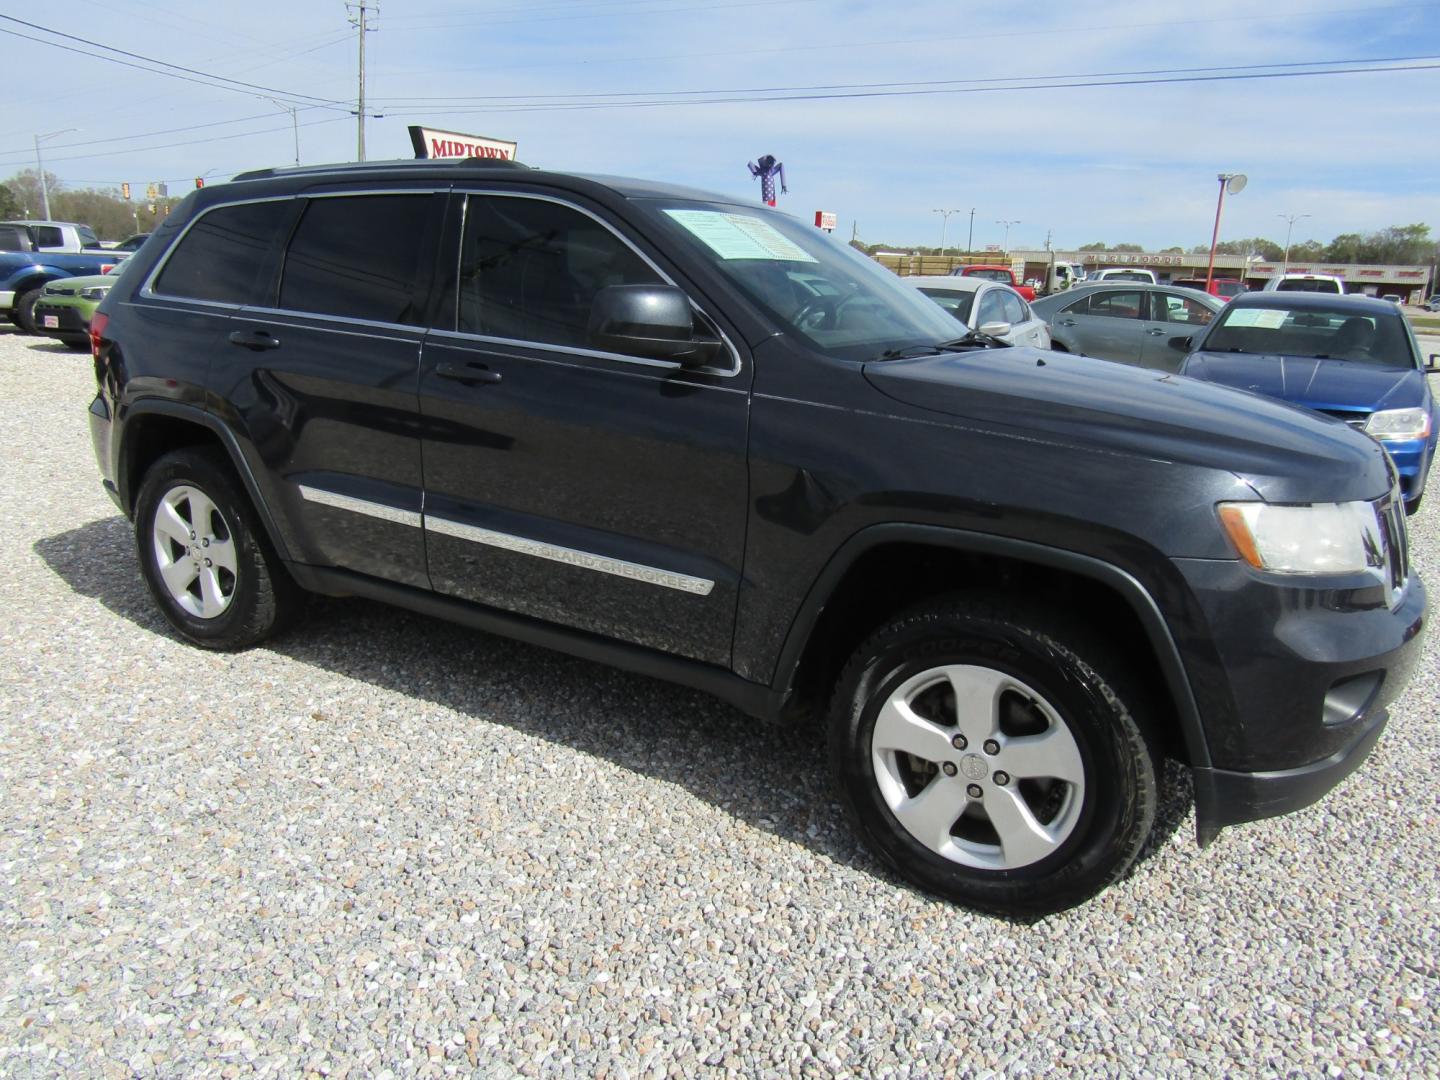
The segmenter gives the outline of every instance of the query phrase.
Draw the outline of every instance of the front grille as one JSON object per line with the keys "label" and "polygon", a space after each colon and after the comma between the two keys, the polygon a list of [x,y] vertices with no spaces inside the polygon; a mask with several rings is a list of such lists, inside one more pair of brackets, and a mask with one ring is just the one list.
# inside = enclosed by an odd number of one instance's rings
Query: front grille
{"label": "front grille", "polygon": [[1410,570],[1408,539],[1403,499],[1397,488],[1390,497],[1377,506],[1382,535],[1383,551],[1382,574],[1391,591],[1392,599],[1396,599],[1407,584]]}
{"label": "front grille", "polygon": [[51,285],[46,285],[43,291],[45,295],[55,295],[68,296],[75,295],[76,290],[66,287]]}
{"label": "front grille", "polygon": [[1319,410],[1323,414],[1342,421],[1351,426],[1363,430],[1369,418],[1370,413],[1351,410]]}

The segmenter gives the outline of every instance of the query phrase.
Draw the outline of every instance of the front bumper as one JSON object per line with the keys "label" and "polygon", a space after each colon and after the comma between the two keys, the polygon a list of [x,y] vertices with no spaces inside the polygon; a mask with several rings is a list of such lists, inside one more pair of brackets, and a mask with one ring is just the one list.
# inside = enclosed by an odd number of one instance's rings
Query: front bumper
{"label": "front bumper", "polygon": [[1411,503],[1423,494],[1429,460],[1433,451],[1433,445],[1428,439],[1403,440],[1387,440],[1382,443],[1396,466],[1404,500]]}
{"label": "front bumper", "polygon": [[1374,589],[1355,588],[1353,579],[1303,585],[1254,572],[1240,562],[1176,560],[1203,614],[1214,649],[1213,663],[1191,673],[1201,708],[1210,760],[1194,766],[1198,840],[1206,844],[1225,826],[1291,812],[1314,803],[1360,766],[1376,743],[1387,721],[1387,707],[1406,687],[1419,656],[1425,624],[1426,594],[1422,581],[1413,573],[1392,609]]}
{"label": "front bumper", "polygon": [[88,334],[89,324],[89,317],[96,305],[90,305],[84,308],[71,304],[58,303],[42,298],[35,306],[34,315],[37,330],[43,334],[62,337],[83,337]]}

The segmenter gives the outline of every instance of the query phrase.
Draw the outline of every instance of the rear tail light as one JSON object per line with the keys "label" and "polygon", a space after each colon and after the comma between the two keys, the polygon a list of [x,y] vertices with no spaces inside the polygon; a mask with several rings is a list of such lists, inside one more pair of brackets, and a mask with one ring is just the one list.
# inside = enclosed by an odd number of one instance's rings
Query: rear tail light
{"label": "rear tail light", "polygon": [[92,356],[97,362],[100,358],[100,351],[104,332],[108,324],[108,315],[96,311],[92,316],[90,321],[89,334]]}

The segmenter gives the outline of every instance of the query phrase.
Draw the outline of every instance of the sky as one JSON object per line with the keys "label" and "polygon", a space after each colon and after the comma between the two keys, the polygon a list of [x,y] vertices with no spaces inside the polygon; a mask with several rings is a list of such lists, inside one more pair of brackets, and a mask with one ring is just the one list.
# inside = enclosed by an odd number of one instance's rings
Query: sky
{"label": "sky", "polygon": [[[1424,221],[1440,230],[1440,4],[1368,0],[1026,3],[990,0],[460,0],[382,0],[366,44],[368,158],[410,157],[409,123],[515,140],[523,163],[564,171],[607,173],[684,183],[750,201],[760,194],[745,164],[768,152],[784,163],[789,189],[779,206],[807,220],[820,208],[838,214],[840,235],[901,246],[965,243],[973,206],[976,248],[1008,238],[1015,249],[1130,241],[1151,248],[1209,243],[1220,172],[1247,174],[1248,187],[1227,199],[1221,237],[1283,236],[1293,214],[1295,242]],[[72,188],[167,180],[173,193],[250,168],[294,163],[293,106],[303,164],[355,160],[358,39],[342,0],[265,0],[203,5],[183,0],[71,0],[55,5],[1,3],[0,40],[10,99],[0,118],[0,179],[35,164],[33,136],[76,128],[44,142],[46,167]],[[190,82],[14,36],[20,34],[153,68],[100,45],[191,69]],[[1319,71],[1327,74],[1239,80],[1233,74]],[[206,86],[216,75],[253,86]]]}

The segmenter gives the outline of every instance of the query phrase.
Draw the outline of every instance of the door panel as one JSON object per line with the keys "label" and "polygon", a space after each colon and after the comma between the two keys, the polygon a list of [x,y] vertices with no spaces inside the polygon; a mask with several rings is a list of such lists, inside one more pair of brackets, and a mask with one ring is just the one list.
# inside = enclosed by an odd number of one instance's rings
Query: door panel
{"label": "door panel", "polygon": [[1129,363],[1137,363],[1142,355],[1144,326],[1141,320],[1143,309],[1143,295],[1137,291],[1105,291],[1088,297],[1082,309],[1066,311],[1056,323],[1072,320],[1073,324],[1069,328],[1082,352],[1087,355]]}
{"label": "door panel", "polygon": [[1149,312],[1144,324],[1145,332],[1142,354],[1139,363],[1144,367],[1177,372],[1186,352],[1170,348],[1168,343],[1171,337],[1196,335],[1214,316],[1203,304],[1193,298],[1170,292],[1156,291],[1148,294]]}
{"label": "door panel", "polygon": [[288,520],[300,522],[297,558],[311,564],[340,567],[418,587],[429,587],[421,518],[423,495],[417,386],[431,271],[446,196],[422,190],[386,193],[327,193],[305,198],[270,303],[244,308],[234,317],[218,392],[241,413],[265,475],[280,478],[271,494]]}
{"label": "door panel", "polygon": [[743,551],[747,488],[748,367],[733,374],[697,371],[591,350],[581,344],[589,306],[598,287],[665,280],[642,255],[590,212],[541,198],[471,195],[459,263],[458,318],[467,332],[434,331],[427,340],[420,381],[425,481],[425,530],[433,588],[495,607],[712,663],[728,665]]}

